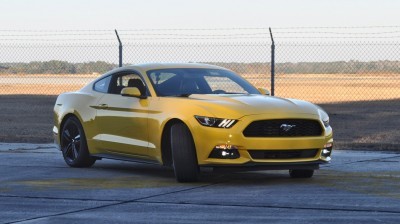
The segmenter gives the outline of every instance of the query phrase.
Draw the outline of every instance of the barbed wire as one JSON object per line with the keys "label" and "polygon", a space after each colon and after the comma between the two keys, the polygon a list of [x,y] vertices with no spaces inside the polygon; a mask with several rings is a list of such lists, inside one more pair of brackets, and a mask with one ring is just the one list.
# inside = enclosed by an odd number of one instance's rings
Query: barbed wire
{"label": "barbed wire", "polygon": [[[244,40],[249,39],[270,40],[270,34],[268,28],[262,27],[255,27],[251,28],[201,28],[179,29],[123,29],[118,31],[124,42],[135,41],[174,41],[185,40],[189,41],[206,40]],[[275,40],[302,39],[318,39],[322,40],[343,39],[362,39],[366,40],[371,39],[392,39],[396,40],[400,38],[400,35],[393,35],[400,33],[400,26],[359,26],[347,27],[276,27],[272,28]],[[34,42],[46,41],[51,42],[79,42],[116,41],[114,30],[0,30],[0,40],[6,42],[19,42],[23,41]]]}
{"label": "barbed wire", "polygon": [[[175,41],[182,40],[246,40],[255,39],[262,40],[266,40],[270,41],[268,37],[254,37],[248,36],[250,37],[221,37],[217,38],[197,37],[189,38],[191,37],[181,37],[169,38],[165,37],[155,38],[138,38],[124,39],[124,42],[133,41],[154,41],[161,40],[170,41],[177,40]],[[337,38],[333,36],[329,37],[307,36],[295,36],[291,37],[283,36],[275,36],[275,40],[283,39],[287,40],[288,39],[313,39],[326,40],[330,39],[330,40],[334,39],[338,40],[343,39],[352,39],[356,40],[369,39],[399,39],[400,36],[378,37],[371,37],[367,36],[359,37],[350,36]],[[14,38],[13,39],[7,38],[0,38],[0,41],[14,41],[16,42],[21,41],[36,42],[34,41],[53,42],[71,42],[78,41],[76,42],[93,41],[117,41],[114,39],[69,39],[71,38],[63,39],[31,39],[33,38],[28,39]]]}
{"label": "barbed wire", "polygon": [[[170,33],[138,33],[134,34],[128,33],[121,33],[121,35],[128,36],[181,36],[194,37],[198,36],[205,37],[232,36],[257,36],[261,35],[266,36],[264,35],[269,35],[269,33],[247,33],[227,34],[186,34],[174,33],[176,34]],[[78,34],[72,33],[74,34],[21,34],[23,35],[17,34],[0,34],[0,37],[3,36],[13,37],[14,36],[18,37],[23,36],[21,37],[42,36],[84,36],[111,35],[115,35],[114,33],[90,34]]]}
{"label": "barbed wire", "polygon": [[[128,31],[126,32],[135,31],[133,32],[140,31],[192,31],[196,30],[201,31],[209,31],[216,30],[214,31],[229,30],[268,30],[269,27],[239,27],[235,28],[235,27],[228,28],[223,28],[156,28],[148,29],[150,28],[144,29],[121,29],[118,31]],[[324,26],[318,26],[312,27],[314,26],[306,27],[308,26],[300,27],[271,27],[273,29],[367,29],[376,28],[381,29],[396,28],[400,28],[400,25],[396,25],[392,26]],[[9,29],[1,30],[0,28],[0,32],[107,32],[114,31],[114,29],[103,29],[97,30],[93,29],[89,29],[55,30],[15,30]]]}
{"label": "barbed wire", "polygon": [[313,26],[307,27],[308,26],[300,27],[272,27],[272,29],[373,29],[371,28],[377,29],[375,28],[381,29],[396,28],[400,28],[400,26],[398,25],[395,25],[391,26],[319,26],[311,27]]}
{"label": "barbed wire", "polygon": [[310,31],[293,31],[285,32],[279,31],[273,33],[276,33],[293,34],[338,34],[355,35],[370,35],[385,34],[400,33],[400,30],[398,30],[396,31],[378,32],[356,32],[358,33],[350,32],[334,32]]}

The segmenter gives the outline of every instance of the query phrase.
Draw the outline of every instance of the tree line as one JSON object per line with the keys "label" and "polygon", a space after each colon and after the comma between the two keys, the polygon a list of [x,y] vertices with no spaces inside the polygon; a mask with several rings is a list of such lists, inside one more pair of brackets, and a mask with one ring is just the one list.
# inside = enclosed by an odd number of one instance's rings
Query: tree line
{"label": "tree line", "polygon": [[50,61],[34,61],[26,63],[0,63],[0,73],[3,74],[65,74],[81,74],[104,73],[118,66],[115,64],[102,61],[91,62],[79,63],[72,63],[65,61],[52,60]]}
{"label": "tree line", "polygon": [[[278,63],[275,66],[275,70],[277,74],[352,74],[375,73],[400,73],[400,61],[390,61],[386,60],[380,61],[373,61],[367,62],[350,60],[350,61],[318,62],[304,62],[290,63],[292,62]],[[52,60],[50,61],[36,61],[24,63],[0,63],[0,74],[88,74],[97,73],[101,74],[117,67],[117,64],[102,61],[79,63],[72,63],[65,61]],[[241,74],[262,74],[269,73],[271,68],[270,63],[240,63],[234,62],[230,63],[220,62],[206,62],[204,63],[212,64],[227,68]]]}
{"label": "tree line", "polygon": [[[276,74],[350,74],[381,73],[400,74],[400,61],[390,61],[386,60],[382,61],[372,61],[368,62],[358,61],[351,60],[351,61],[318,62],[303,62],[291,63],[293,62],[277,63],[275,65],[275,70]],[[260,73],[269,73],[271,69],[270,63],[211,63],[219,66],[228,68],[236,72],[243,74],[249,74],[251,73],[255,74]]]}

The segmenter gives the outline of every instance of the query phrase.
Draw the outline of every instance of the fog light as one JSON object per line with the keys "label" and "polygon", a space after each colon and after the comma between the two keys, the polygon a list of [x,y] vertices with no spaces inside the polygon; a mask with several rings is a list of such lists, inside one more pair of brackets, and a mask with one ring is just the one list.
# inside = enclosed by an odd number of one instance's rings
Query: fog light
{"label": "fog light", "polygon": [[211,153],[210,152],[209,158],[228,159],[236,159],[240,157],[240,154],[236,146],[227,144],[223,145],[219,145],[215,146]]}
{"label": "fog light", "polygon": [[331,151],[327,149],[323,149],[322,153],[325,154],[329,154],[330,152]]}
{"label": "fog light", "polygon": [[325,144],[323,150],[322,148],[321,156],[326,157],[327,160],[329,161],[331,158],[330,157],[332,150],[333,144],[334,143],[330,142]]}

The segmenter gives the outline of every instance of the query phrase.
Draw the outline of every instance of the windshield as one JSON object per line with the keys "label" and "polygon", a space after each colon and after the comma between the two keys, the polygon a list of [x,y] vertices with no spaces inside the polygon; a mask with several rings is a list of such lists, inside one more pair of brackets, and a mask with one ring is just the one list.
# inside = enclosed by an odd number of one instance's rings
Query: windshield
{"label": "windshield", "polygon": [[261,94],[258,90],[238,75],[232,72],[226,70],[193,68],[175,68],[173,69],[161,69],[148,71],[147,73],[158,96],[188,96],[192,94]]}

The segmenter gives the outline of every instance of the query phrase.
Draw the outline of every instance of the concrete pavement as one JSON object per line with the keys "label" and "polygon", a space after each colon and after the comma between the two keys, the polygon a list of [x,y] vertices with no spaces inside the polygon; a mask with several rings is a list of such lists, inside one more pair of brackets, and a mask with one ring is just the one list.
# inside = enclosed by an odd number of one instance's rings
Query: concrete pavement
{"label": "concrete pavement", "polygon": [[0,223],[164,223],[219,223],[223,222],[250,223],[400,223],[400,154],[391,152],[334,151],[332,163],[324,166],[310,180],[290,179],[286,171],[263,171],[243,173],[220,174],[209,171],[204,172],[199,183],[189,184],[180,184],[175,181],[173,171],[167,168],[142,164],[109,160],[98,161],[92,168],[70,168],[64,163],[61,153],[55,149],[53,145],[13,144],[0,143]]}

